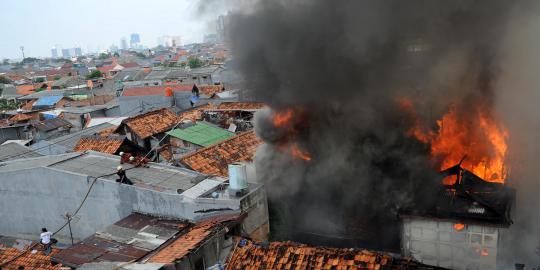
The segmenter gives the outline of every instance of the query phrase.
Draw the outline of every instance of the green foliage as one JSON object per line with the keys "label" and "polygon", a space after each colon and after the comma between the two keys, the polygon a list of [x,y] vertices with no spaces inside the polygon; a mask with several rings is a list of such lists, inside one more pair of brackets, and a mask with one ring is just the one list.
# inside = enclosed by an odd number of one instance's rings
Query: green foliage
{"label": "green foliage", "polygon": [[146,55],[140,52],[137,52],[136,55],[137,57],[142,58],[146,58]]}
{"label": "green foliage", "polygon": [[190,58],[188,62],[189,67],[193,69],[193,68],[197,68],[202,67],[203,63],[199,58],[192,57],[194,58]]}
{"label": "green foliage", "polygon": [[41,77],[37,77],[39,78],[35,78],[33,81],[37,83],[40,83],[45,82],[45,78]]}
{"label": "green foliage", "polygon": [[0,76],[0,84],[10,84],[11,82],[11,81],[8,77],[1,75]]}
{"label": "green foliage", "polygon": [[112,55],[115,57],[120,57],[119,53],[117,52],[116,52]]}
{"label": "green foliage", "polygon": [[87,79],[91,79],[98,78],[102,77],[102,75],[101,71],[97,70],[94,70],[86,76]]}
{"label": "green foliage", "polygon": [[110,56],[109,54],[105,53],[100,53],[99,58],[100,59],[104,60],[109,58]]}
{"label": "green foliage", "polygon": [[13,101],[4,100],[0,100],[0,110],[10,110],[17,109],[17,103]]}
{"label": "green foliage", "polygon": [[39,60],[39,59],[31,57],[27,57],[23,59],[22,63],[25,64],[29,63],[33,63]]}
{"label": "green foliage", "polygon": [[61,79],[61,76],[57,75],[54,77],[54,80],[58,80]]}

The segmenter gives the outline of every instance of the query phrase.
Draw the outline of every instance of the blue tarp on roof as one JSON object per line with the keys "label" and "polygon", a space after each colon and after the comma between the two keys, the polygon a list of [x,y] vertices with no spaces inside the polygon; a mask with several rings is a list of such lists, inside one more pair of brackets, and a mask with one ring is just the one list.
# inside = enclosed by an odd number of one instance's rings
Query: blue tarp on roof
{"label": "blue tarp on roof", "polygon": [[33,107],[42,106],[52,106],[54,105],[64,97],[62,96],[46,96],[44,97],[40,97],[33,105]]}

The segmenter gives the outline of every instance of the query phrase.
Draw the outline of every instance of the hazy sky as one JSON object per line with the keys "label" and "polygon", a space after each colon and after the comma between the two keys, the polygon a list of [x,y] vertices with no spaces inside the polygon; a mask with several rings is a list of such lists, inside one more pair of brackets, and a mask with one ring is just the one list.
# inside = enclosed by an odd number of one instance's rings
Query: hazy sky
{"label": "hazy sky", "polygon": [[157,42],[157,37],[164,35],[181,35],[184,43],[201,41],[204,34],[215,31],[214,23],[218,15],[226,12],[225,4],[218,1],[204,1],[212,4],[211,8],[207,5],[202,9],[199,0],[48,0],[1,0],[0,27],[0,58],[21,58],[20,46],[24,45],[26,57],[51,56],[50,49],[56,44],[67,49],[79,44],[85,53],[89,49],[107,49],[113,44],[118,46],[122,37],[129,39],[130,33],[139,33],[144,45],[155,46]]}

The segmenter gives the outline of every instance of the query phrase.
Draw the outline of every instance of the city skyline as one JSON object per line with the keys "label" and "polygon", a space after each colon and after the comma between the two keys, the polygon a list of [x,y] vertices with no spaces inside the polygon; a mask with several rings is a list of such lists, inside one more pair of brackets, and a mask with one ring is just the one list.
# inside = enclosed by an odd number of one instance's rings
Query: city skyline
{"label": "city skyline", "polygon": [[[215,22],[218,16],[228,10],[226,3],[214,3],[216,8],[201,10],[198,1],[181,0],[177,1],[161,0],[154,1],[150,4],[143,0],[125,1],[109,1],[101,0],[93,1],[91,6],[86,2],[63,0],[6,0],[3,5],[13,11],[0,17],[0,23],[4,25],[13,25],[13,27],[4,27],[0,29],[0,34],[4,37],[0,42],[0,58],[18,59],[22,58],[20,47],[24,46],[24,53],[26,57],[51,57],[51,48],[56,46],[60,57],[62,48],[70,48],[81,47],[84,53],[109,49],[112,45],[121,48],[121,39],[126,38],[129,46],[131,33],[136,33],[140,35],[140,45],[151,47],[157,46],[158,37],[169,36],[181,36],[183,43],[201,42],[205,34],[213,33],[215,29]],[[42,19],[21,21],[21,13],[27,17],[33,17]],[[61,14],[43,20],[43,14]]]}

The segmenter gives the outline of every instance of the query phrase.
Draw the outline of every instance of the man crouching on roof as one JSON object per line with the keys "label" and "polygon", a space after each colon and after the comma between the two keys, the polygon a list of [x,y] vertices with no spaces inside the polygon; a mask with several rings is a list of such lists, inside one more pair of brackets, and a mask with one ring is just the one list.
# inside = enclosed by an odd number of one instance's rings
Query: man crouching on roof
{"label": "man crouching on roof", "polygon": [[40,242],[43,246],[45,255],[48,255],[52,250],[52,244],[54,244],[58,241],[56,239],[52,238],[51,238],[53,234],[46,229],[47,228],[43,228],[41,229],[42,233],[40,235]]}
{"label": "man crouching on roof", "polygon": [[134,185],[133,184],[133,183],[128,177],[127,179],[126,173],[122,166],[118,166],[116,175],[117,174],[119,178],[115,181],[122,184]]}

